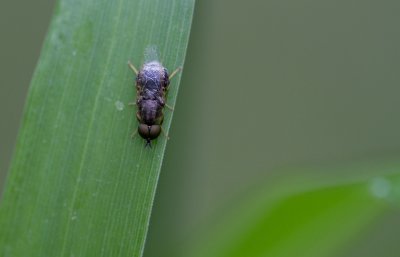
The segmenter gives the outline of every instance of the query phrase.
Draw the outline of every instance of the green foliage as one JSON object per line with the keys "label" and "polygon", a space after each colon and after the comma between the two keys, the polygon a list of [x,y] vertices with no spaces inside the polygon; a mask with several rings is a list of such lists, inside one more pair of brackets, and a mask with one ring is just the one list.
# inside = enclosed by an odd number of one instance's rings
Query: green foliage
{"label": "green foliage", "polygon": [[[325,173],[325,177],[331,181],[324,181],[319,177],[306,177],[304,170],[298,178],[293,177],[288,181],[283,181],[270,185],[263,190],[257,190],[256,194],[245,196],[242,202],[237,202],[229,213],[225,212],[222,219],[213,222],[212,228],[207,228],[201,236],[195,238],[192,242],[188,241],[184,250],[184,254],[174,256],[241,257],[259,257],[263,256],[284,257],[296,256],[307,257],[340,256],[341,249],[375,219],[390,207],[398,206],[398,201],[400,197],[400,177],[397,172],[398,164],[387,164],[380,165],[364,165],[351,167],[348,171],[362,170],[366,173],[364,177],[339,179]],[[338,174],[339,170],[331,170],[332,174]],[[377,176],[372,173],[381,174]]]}
{"label": "green foliage", "polygon": [[[130,135],[137,125],[135,118],[135,109],[126,105],[134,99],[134,75],[127,67],[128,59],[138,66],[143,62],[145,49],[150,46],[156,47],[161,61],[170,71],[183,64],[188,41],[194,5],[194,0],[115,0],[59,0],[31,85],[25,108],[25,112],[0,211],[0,256],[142,256],[156,186],[166,145],[166,139],[162,136],[153,144],[153,148],[144,148],[144,142],[138,137],[134,140],[130,140]],[[180,78],[179,73],[171,83],[167,102],[173,106],[176,100]],[[166,111],[164,129],[168,131],[173,113]]]}

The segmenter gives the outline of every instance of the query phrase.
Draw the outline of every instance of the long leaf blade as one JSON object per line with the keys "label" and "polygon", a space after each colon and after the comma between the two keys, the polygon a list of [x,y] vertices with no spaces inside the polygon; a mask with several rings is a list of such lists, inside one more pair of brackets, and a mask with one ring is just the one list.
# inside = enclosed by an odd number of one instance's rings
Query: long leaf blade
{"label": "long leaf blade", "polygon": [[[135,120],[135,109],[126,107],[135,97],[133,85],[134,75],[127,67],[127,62],[130,58],[137,66],[143,62],[145,49],[150,46],[156,47],[162,62],[170,70],[183,65],[195,0],[119,0],[115,1],[99,0],[61,0],[58,4],[31,86],[25,109],[25,113],[0,212],[0,256],[142,256],[151,209],[166,143],[165,138],[159,137],[152,149],[144,148],[144,142],[138,138],[132,141],[129,136],[137,124]],[[174,105],[177,96],[180,73],[171,84],[167,103]],[[173,113],[165,111],[164,128],[168,131]]]}

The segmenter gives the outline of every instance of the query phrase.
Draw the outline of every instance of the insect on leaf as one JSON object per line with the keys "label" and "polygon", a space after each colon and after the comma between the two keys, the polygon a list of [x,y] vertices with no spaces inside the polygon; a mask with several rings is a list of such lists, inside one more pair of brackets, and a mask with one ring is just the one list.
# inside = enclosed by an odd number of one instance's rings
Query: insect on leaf
{"label": "insect on leaf", "polygon": [[[24,257],[29,256],[138,256],[142,255],[158,178],[166,145],[166,138],[160,137],[154,142],[152,148],[145,148],[143,140],[129,138],[131,134],[137,127],[136,108],[127,105],[135,99],[134,76],[127,66],[128,59],[138,66],[144,62],[145,48],[154,46],[163,65],[171,70],[183,65],[188,41],[194,5],[194,0],[84,0],[59,0],[30,88],[18,140],[0,209],[0,256]],[[176,100],[181,72],[171,82],[167,102],[173,107]],[[172,111],[166,111],[163,127],[168,133],[172,117]]]}

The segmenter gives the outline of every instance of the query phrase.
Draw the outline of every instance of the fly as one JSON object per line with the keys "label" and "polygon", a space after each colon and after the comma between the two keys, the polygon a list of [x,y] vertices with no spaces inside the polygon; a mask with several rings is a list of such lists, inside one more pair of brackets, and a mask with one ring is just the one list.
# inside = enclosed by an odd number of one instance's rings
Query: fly
{"label": "fly", "polygon": [[161,125],[162,125],[164,118],[163,110],[165,106],[172,111],[174,111],[172,107],[166,104],[166,96],[169,87],[170,81],[182,68],[178,68],[169,75],[167,70],[158,60],[153,60],[143,64],[140,70],[137,70],[135,66],[129,61],[128,65],[132,71],[136,74],[136,87],[137,93],[135,102],[128,104],[131,105],[136,105],[137,109],[136,116],[139,123],[138,129],[133,132],[131,136],[133,138],[138,133],[142,138],[146,140],[146,146],[151,147],[151,141],[157,138],[162,132],[168,140],[168,136],[163,129]]}

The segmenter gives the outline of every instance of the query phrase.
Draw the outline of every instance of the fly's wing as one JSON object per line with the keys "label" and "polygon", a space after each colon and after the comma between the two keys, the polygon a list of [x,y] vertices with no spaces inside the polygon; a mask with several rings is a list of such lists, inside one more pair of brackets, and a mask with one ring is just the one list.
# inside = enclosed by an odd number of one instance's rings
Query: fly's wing
{"label": "fly's wing", "polygon": [[150,45],[148,46],[147,46],[144,52],[144,55],[145,63],[156,61],[158,61],[159,60],[158,55],[157,46],[155,45]]}

